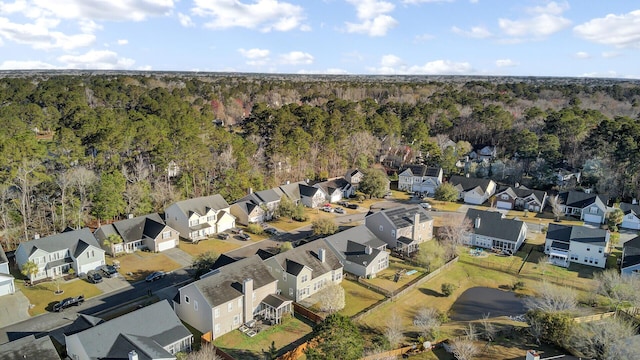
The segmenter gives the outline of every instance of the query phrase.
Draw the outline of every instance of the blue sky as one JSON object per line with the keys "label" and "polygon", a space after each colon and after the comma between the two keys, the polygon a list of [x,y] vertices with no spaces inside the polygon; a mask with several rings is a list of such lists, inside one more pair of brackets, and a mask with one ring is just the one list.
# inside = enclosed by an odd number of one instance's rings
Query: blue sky
{"label": "blue sky", "polygon": [[540,0],[189,0],[0,0],[0,69],[113,69],[169,71],[218,71],[333,74],[384,74],[562,76],[640,78],[640,2],[628,0],[607,1],[601,0],[546,1]]}

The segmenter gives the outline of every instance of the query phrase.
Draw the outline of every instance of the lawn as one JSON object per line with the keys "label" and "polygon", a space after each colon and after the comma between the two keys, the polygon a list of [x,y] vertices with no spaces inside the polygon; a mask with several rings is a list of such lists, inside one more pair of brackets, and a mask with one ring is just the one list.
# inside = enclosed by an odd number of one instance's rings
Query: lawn
{"label": "lawn", "polygon": [[[180,249],[195,257],[201,254],[206,252],[213,251],[218,254],[222,254],[236,249],[243,245],[238,241],[232,240],[227,240],[211,239],[209,240],[204,240],[197,243],[185,242],[180,242]],[[253,240],[254,235],[251,235]]]}
{"label": "lawn", "polygon": [[[532,212],[528,212],[526,216],[524,211],[509,210],[506,216],[508,218],[513,218],[517,217],[521,220],[532,223],[539,223],[547,226],[554,221],[554,215],[549,212],[538,213]],[[567,225],[584,225],[583,221],[573,217],[568,216],[564,216],[560,218],[561,222],[558,224]]]}
{"label": "lawn", "polygon": [[283,321],[280,325],[270,327],[260,332],[255,337],[249,337],[238,330],[233,331],[224,335],[213,342],[215,346],[220,348],[236,359],[240,360],[245,359],[256,359],[264,357],[264,353],[271,345],[272,340],[275,344],[275,347],[279,350],[286,346],[312,332],[312,326],[306,322],[296,317],[289,317]]}
{"label": "lawn", "polygon": [[341,284],[345,291],[345,308],[338,313],[347,316],[352,316],[385,298],[383,295],[368,289],[355,281],[343,280]]}
{"label": "lawn", "polygon": [[[369,279],[364,279],[364,282],[371,284],[391,292],[401,288],[411,281],[416,279],[424,273],[424,269],[420,267],[410,265],[400,260],[390,259],[388,268],[378,273],[375,278]],[[417,273],[410,275],[403,274],[396,283],[395,280],[395,276],[398,271],[403,271],[405,272],[416,269]]]}
{"label": "lawn", "polygon": [[23,281],[16,281],[14,285],[28,298],[30,303],[34,306],[29,310],[29,314],[33,316],[44,313],[47,311],[51,311],[51,307],[57,302],[68,297],[83,295],[87,298],[95,297],[102,293],[95,285],[78,278],[67,281],[62,281],[59,288],[65,293],[58,295],[53,294],[57,289],[55,282],[48,282],[40,283],[30,287],[25,287]]}
{"label": "lawn", "polygon": [[570,286],[585,291],[592,291],[595,285],[593,279],[594,274],[602,269],[584,265],[571,263],[569,268],[565,268],[549,264],[541,266],[538,262],[545,254],[535,249],[531,254],[521,271],[521,275],[529,277],[533,276],[541,279],[544,277],[548,281],[561,286]]}
{"label": "lawn", "polygon": [[276,220],[269,222],[268,224],[276,228],[286,232],[289,232],[298,228],[310,225],[315,220],[321,218],[332,218],[335,216],[330,213],[325,212],[319,209],[304,208],[306,216],[307,214],[308,219],[307,221],[299,222],[287,217],[282,217]]}
{"label": "lawn", "polygon": [[447,211],[454,212],[458,210],[462,204],[457,202],[453,202],[441,201],[432,199],[428,199],[428,201],[432,206],[434,211]]}
{"label": "lawn", "polygon": [[156,253],[137,251],[136,252],[120,256],[114,259],[109,259],[108,263],[112,263],[115,260],[119,261],[120,265],[119,273],[123,275],[127,281],[135,282],[136,281],[143,280],[146,276],[155,271],[162,271],[169,272],[181,267],[182,266],[162,253]]}

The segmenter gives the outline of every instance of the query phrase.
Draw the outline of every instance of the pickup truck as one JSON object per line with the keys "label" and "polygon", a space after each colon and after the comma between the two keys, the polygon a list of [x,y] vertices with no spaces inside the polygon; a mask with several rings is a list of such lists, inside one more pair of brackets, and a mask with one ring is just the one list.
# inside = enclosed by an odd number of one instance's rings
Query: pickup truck
{"label": "pickup truck", "polygon": [[58,312],[60,312],[68,307],[81,305],[84,301],[84,297],[85,296],[81,295],[79,296],[66,298],[57,303],[53,305],[53,311]]}

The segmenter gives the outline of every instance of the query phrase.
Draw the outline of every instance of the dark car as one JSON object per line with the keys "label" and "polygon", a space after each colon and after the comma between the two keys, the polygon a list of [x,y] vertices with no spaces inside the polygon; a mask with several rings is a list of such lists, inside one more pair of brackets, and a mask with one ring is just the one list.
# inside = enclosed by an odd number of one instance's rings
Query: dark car
{"label": "dark car", "polygon": [[352,209],[358,209],[359,206],[357,204],[349,203],[346,206],[347,208]]}
{"label": "dark car", "polygon": [[91,283],[95,284],[99,283],[103,281],[103,279],[99,272],[95,271],[90,271],[87,275],[87,280]]}
{"label": "dark car", "polygon": [[145,279],[146,282],[151,282],[164,278],[166,275],[166,273],[162,271],[156,271],[147,276]]}
{"label": "dark car", "polygon": [[79,296],[66,298],[57,303],[53,305],[53,311],[58,312],[59,312],[69,307],[73,306],[77,306],[83,303],[84,301],[84,297],[85,296],[81,295]]}
{"label": "dark car", "polygon": [[336,208],[335,207],[334,212],[340,214],[345,214],[345,210],[342,208]]}
{"label": "dark car", "polygon": [[113,277],[117,275],[117,270],[114,266],[110,265],[103,265],[100,269],[101,272],[104,277],[109,278]]}
{"label": "dark car", "polygon": [[279,235],[279,231],[274,228],[270,227],[264,229],[264,232],[271,235]]}
{"label": "dark car", "polygon": [[241,240],[246,241],[251,239],[251,238],[249,234],[242,232],[244,233],[242,233],[238,235],[241,239]]}
{"label": "dark car", "polygon": [[227,233],[219,233],[218,236],[218,238],[222,240],[226,240],[229,239],[230,235]]}

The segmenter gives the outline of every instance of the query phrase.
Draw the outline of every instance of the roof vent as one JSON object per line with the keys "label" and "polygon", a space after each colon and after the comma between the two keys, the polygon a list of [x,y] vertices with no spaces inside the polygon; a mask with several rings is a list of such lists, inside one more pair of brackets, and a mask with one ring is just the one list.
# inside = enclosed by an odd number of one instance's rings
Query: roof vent
{"label": "roof vent", "polygon": [[137,352],[135,350],[131,350],[128,354],[128,359],[131,360],[139,360],[139,358]]}

